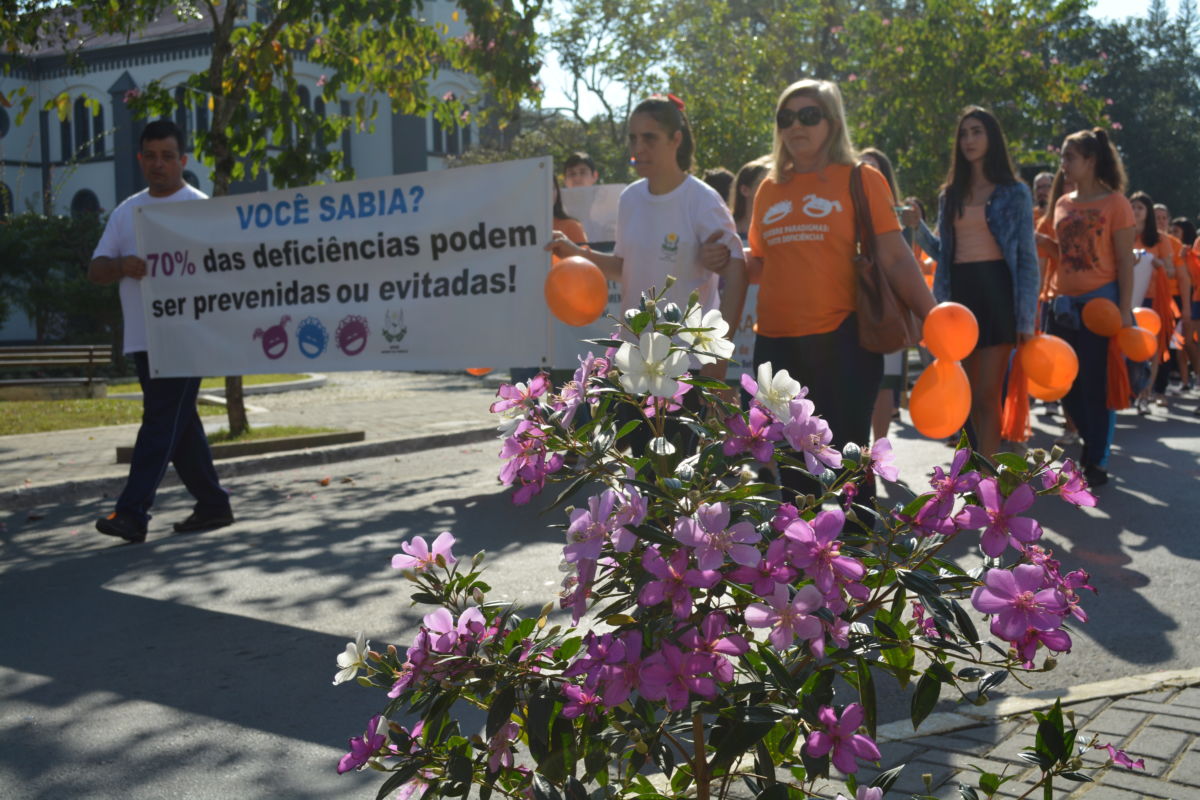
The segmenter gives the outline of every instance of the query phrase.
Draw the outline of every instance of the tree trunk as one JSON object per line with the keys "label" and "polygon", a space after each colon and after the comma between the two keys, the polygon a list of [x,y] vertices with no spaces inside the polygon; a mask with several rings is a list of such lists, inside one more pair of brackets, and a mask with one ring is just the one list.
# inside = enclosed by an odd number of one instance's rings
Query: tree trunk
{"label": "tree trunk", "polygon": [[230,436],[235,438],[249,430],[244,401],[242,376],[226,376],[225,381],[225,395]]}

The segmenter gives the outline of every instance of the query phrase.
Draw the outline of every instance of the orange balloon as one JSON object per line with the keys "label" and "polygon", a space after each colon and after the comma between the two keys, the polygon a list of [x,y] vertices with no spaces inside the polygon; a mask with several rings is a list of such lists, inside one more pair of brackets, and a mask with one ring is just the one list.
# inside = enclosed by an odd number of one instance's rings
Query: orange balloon
{"label": "orange balloon", "polygon": [[1137,307],[1132,310],[1137,326],[1148,330],[1152,335],[1157,336],[1161,329],[1161,320],[1158,314],[1153,309],[1144,307]]}
{"label": "orange balloon", "polygon": [[1094,298],[1086,303],[1082,310],[1082,319],[1085,326],[1095,334],[1104,337],[1111,337],[1117,335],[1121,328],[1122,323],[1120,311],[1115,303],[1105,298]]}
{"label": "orange balloon", "polygon": [[471,368],[466,368],[466,372],[474,376],[483,376],[489,374],[492,370],[492,368],[487,368],[473,367]]}
{"label": "orange balloon", "polygon": [[912,390],[909,402],[909,410],[914,425],[920,433],[930,438],[946,438],[960,430],[968,417],[971,405],[971,397],[969,381],[961,365],[956,361],[936,359],[919,377]]}
{"label": "orange balloon", "polygon": [[1059,387],[1048,387],[1037,383],[1027,377],[1027,389],[1029,394],[1035,398],[1047,402],[1054,402],[1059,400],[1063,397],[1070,391],[1072,384],[1069,383]]}
{"label": "orange balloon", "polygon": [[972,352],[978,340],[978,323],[973,313],[964,305],[953,302],[944,302],[935,306],[926,317],[923,326],[923,337],[927,348],[936,358],[951,361],[960,361]]}
{"label": "orange balloon", "polygon": [[[1075,351],[1066,341],[1058,337],[1045,334],[1040,334],[1028,340],[1019,350],[1021,365],[1030,381],[1048,390],[1055,390],[1062,386],[1069,390],[1078,372],[1078,361]],[[1040,395],[1033,394],[1041,399]]]}
{"label": "orange balloon", "polygon": [[545,299],[551,312],[560,320],[572,326],[583,326],[592,323],[602,315],[607,305],[607,283],[600,269],[591,261],[579,256],[571,256],[560,260],[548,271],[544,286]]}
{"label": "orange balloon", "polygon": [[1122,352],[1132,361],[1141,362],[1151,359],[1157,351],[1157,340],[1149,331],[1142,327],[1134,326],[1120,329],[1117,335],[1118,344]]}

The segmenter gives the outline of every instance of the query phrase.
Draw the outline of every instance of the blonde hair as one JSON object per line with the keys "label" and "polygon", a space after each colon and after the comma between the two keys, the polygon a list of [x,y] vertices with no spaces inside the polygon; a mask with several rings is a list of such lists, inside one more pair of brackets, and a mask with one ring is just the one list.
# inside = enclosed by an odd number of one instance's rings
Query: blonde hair
{"label": "blonde hair", "polygon": [[[803,79],[788,86],[781,94],[776,106],[776,114],[783,109],[788,100],[797,96],[808,97],[816,101],[831,126],[829,135],[824,145],[826,155],[831,163],[853,165],[857,160],[857,155],[848,134],[842,97],[837,85],[829,80]],[[792,158],[785,145],[780,130],[776,124],[774,131],[770,178],[777,183],[785,182],[793,165]]]}

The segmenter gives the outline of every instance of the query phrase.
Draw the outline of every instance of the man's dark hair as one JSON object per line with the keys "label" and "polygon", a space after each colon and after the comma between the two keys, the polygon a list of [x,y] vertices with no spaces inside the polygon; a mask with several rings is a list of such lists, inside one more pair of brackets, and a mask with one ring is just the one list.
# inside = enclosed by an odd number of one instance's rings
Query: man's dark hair
{"label": "man's dark hair", "polygon": [[146,141],[155,141],[170,138],[175,138],[181,156],[185,151],[185,137],[181,129],[170,119],[160,119],[148,123],[143,130],[139,138],[139,151],[143,147]]}
{"label": "man's dark hair", "polygon": [[703,181],[715,190],[727,204],[735,177],[731,171],[723,167],[716,167],[706,171],[703,176]]}
{"label": "man's dark hair", "polygon": [[568,156],[563,165],[564,170],[583,164],[587,166],[591,172],[595,173],[597,170],[595,163],[587,152],[577,151]]}

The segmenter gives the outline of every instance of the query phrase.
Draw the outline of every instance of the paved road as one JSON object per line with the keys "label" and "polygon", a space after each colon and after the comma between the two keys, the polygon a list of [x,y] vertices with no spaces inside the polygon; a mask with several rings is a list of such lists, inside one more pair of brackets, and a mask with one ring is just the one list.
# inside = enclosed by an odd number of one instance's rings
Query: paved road
{"label": "paved road", "polygon": [[[374,642],[406,643],[417,617],[388,561],[404,536],[452,528],[464,553],[486,548],[495,554],[489,576],[499,596],[537,607],[556,591],[561,538],[534,506],[515,510],[495,482],[495,446],[486,444],[233,479],[231,486],[241,521],[233,528],[204,535],[164,536],[166,522],[186,516],[188,502],[180,488],[164,491],[150,541],[140,546],[117,545],[93,532],[91,522],[109,502],[101,498],[7,514],[0,543],[0,798],[313,798],[373,796],[374,775],[335,775],[333,768],[349,738],[379,706],[380,695],[352,686],[331,687],[335,656],[360,628]],[[1030,683],[1038,689],[1200,665],[1200,648],[1194,635],[1194,565],[1200,554],[1196,422],[1186,413],[1148,420],[1122,415],[1111,483],[1098,509],[1079,511],[1053,500],[1040,500],[1039,514],[1065,563],[1089,568],[1103,594],[1087,604],[1093,620],[1077,634],[1075,653]],[[915,484],[951,451],[900,429],[902,478]]]}

